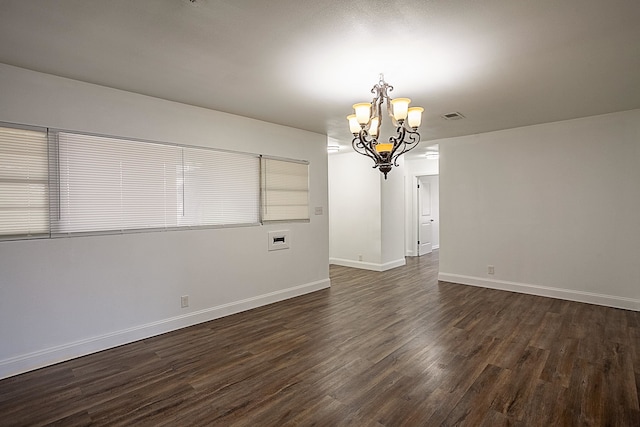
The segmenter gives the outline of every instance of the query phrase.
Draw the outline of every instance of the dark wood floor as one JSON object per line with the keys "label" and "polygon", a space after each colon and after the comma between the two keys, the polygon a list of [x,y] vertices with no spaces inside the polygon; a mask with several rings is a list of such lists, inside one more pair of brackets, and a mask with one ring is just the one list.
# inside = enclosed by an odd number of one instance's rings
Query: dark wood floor
{"label": "dark wood floor", "polygon": [[0,425],[153,425],[294,426],[301,425],[338,426],[345,425],[368,426],[510,425],[537,426],[575,425],[640,426],[639,390],[640,378],[640,313],[636,312],[447,283],[437,283],[437,254],[408,260],[407,266],[381,273],[338,267],[330,268],[333,288],[127,345],[0,381]]}

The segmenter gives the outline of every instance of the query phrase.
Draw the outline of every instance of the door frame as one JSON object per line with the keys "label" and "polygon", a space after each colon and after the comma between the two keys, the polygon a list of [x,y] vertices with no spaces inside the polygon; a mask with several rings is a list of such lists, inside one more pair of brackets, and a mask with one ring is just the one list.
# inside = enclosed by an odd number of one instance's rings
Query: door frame
{"label": "door frame", "polygon": [[[418,241],[419,235],[418,220],[418,202],[419,198],[418,189],[418,181],[420,177],[439,176],[439,173],[413,173],[411,179],[411,206],[409,218],[407,218],[409,224],[410,236],[410,245],[411,251],[407,253],[407,256],[418,256],[419,252]],[[439,244],[432,247],[434,251],[439,248]]]}

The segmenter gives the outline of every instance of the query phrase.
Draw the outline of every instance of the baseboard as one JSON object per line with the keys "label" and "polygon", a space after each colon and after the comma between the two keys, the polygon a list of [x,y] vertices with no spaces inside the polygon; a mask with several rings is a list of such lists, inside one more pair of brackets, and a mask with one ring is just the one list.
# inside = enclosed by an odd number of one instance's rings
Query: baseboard
{"label": "baseboard", "polygon": [[640,300],[629,298],[588,292],[557,288],[528,284],[499,280],[492,280],[484,278],[439,272],[438,280],[442,281],[488,288],[541,296],[573,301],[593,304],[636,311],[640,311]]}
{"label": "baseboard", "polygon": [[328,263],[332,264],[361,269],[376,271],[380,272],[392,269],[398,267],[406,265],[406,261],[405,258],[400,259],[382,264],[359,261],[355,261],[351,260],[335,258],[330,258]]}
{"label": "baseboard", "polygon": [[[406,256],[412,257],[417,256],[421,256],[413,250],[410,249],[406,251]],[[439,245],[433,245],[432,248],[432,252],[437,250],[439,249]]]}
{"label": "baseboard", "polygon": [[142,325],[41,350],[3,360],[0,360],[0,379],[5,378],[29,371],[136,341],[237,313],[331,287],[329,278],[293,287],[226,304],[221,305]]}

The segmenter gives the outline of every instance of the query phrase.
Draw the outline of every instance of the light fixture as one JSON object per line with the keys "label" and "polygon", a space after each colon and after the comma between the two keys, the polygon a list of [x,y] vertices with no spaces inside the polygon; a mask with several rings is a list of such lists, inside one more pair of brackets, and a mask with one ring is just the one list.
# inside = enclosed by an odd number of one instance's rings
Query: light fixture
{"label": "light fixture", "polygon": [[339,152],[340,148],[340,146],[338,145],[328,145],[327,148],[328,153],[332,153]]}
{"label": "light fixture", "polygon": [[[371,103],[358,103],[353,105],[355,114],[347,116],[351,133],[354,135],[352,146],[357,153],[370,157],[374,162],[374,168],[378,168],[384,175],[385,179],[393,166],[398,166],[397,158],[401,155],[416,147],[420,140],[420,136],[417,130],[421,123],[423,108],[419,107],[409,107],[411,100],[407,98],[390,98],[388,92],[392,91],[393,87],[385,82],[383,74],[380,74],[378,83],[370,91],[375,95]],[[382,109],[383,103],[393,124],[396,128],[396,135],[389,138],[388,142],[378,142],[382,123]]]}

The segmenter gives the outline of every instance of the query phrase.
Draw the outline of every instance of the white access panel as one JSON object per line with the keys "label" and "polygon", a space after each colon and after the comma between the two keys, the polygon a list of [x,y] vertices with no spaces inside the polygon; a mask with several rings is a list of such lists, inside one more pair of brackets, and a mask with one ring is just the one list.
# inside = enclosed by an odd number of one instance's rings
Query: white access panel
{"label": "white access panel", "polygon": [[271,251],[285,249],[289,249],[290,239],[290,230],[281,230],[279,231],[272,231],[268,232],[268,250]]}

